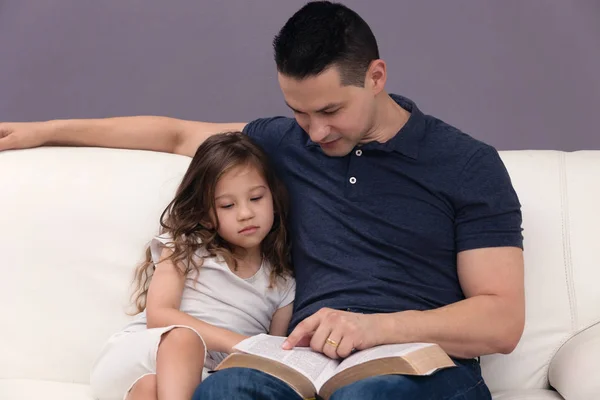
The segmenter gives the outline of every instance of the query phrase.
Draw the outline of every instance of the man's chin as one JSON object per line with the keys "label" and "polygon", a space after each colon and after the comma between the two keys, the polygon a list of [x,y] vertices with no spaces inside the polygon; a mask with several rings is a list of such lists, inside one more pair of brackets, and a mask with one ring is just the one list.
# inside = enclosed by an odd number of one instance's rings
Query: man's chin
{"label": "man's chin", "polygon": [[323,149],[324,154],[330,157],[343,157],[349,154],[349,151],[342,151],[338,150],[328,149],[327,150]]}
{"label": "man's chin", "polygon": [[336,143],[336,145],[332,146],[321,146],[322,151],[328,156],[331,157],[343,157],[349,154],[352,150],[352,148],[348,148],[348,145],[342,142],[340,143]]}

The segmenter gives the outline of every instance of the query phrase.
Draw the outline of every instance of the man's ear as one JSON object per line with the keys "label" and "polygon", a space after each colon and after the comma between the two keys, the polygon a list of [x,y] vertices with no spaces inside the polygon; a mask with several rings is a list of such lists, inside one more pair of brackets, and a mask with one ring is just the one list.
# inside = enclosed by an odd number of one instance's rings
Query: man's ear
{"label": "man's ear", "polygon": [[374,94],[376,95],[384,89],[387,78],[387,74],[386,65],[385,61],[378,59],[372,61],[367,71],[366,76],[366,87],[373,91]]}

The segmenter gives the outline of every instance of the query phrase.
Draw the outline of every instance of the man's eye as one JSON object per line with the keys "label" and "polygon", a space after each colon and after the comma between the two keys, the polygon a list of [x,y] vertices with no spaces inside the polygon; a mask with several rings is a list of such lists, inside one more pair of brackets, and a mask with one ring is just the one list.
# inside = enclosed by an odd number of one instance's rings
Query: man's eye
{"label": "man's eye", "polygon": [[326,115],[332,115],[338,112],[340,110],[338,109],[331,111],[323,111],[323,114]]}

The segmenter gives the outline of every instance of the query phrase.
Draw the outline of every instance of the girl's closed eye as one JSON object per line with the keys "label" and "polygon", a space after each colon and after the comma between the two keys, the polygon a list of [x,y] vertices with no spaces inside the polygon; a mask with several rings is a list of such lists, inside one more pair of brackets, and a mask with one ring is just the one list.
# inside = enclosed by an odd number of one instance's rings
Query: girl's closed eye
{"label": "girl's closed eye", "polygon": [[260,195],[262,196],[256,196],[251,198],[250,200],[253,201],[257,201],[261,200],[264,196]]}
{"label": "girl's closed eye", "polygon": [[219,208],[228,209],[229,209],[233,207],[233,204],[224,204],[219,206],[221,207]]}

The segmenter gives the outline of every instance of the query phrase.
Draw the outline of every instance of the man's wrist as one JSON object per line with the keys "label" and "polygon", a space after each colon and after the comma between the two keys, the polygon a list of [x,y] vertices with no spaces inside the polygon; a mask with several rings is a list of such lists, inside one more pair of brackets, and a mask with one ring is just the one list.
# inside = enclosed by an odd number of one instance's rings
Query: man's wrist
{"label": "man's wrist", "polygon": [[418,311],[403,311],[401,312],[376,314],[377,318],[377,329],[378,333],[377,342],[378,345],[383,344],[410,343],[416,340],[409,335],[411,330],[409,326],[410,322],[413,318],[414,314],[419,313]]}
{"label": "man's wrist", "polygon": [[50,120],[48,121],[40,122],[40,131],[39,135],[43,145],[57,145],[62,144],[60,139],[58,136],[58,132],[67,129],[68,120]]}

